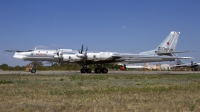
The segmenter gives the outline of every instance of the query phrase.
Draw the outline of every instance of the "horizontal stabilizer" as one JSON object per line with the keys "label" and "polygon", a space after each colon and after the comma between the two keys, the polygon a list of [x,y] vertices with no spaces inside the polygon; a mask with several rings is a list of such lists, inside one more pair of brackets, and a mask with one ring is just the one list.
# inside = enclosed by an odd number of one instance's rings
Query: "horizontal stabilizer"
{"label": "horizontal stabilizer", "polygon": [[170,52],[162,51],[154,51],[157,53],[182,53],[193,52],[191,51],[171,51],[173,52],[169,51]]}
{"label": "horizontal stabilizer", "polygon": [[194,52],[192,51],[156,51],[154,52],[158,55],[169,55],[177,53],[183,53]]}

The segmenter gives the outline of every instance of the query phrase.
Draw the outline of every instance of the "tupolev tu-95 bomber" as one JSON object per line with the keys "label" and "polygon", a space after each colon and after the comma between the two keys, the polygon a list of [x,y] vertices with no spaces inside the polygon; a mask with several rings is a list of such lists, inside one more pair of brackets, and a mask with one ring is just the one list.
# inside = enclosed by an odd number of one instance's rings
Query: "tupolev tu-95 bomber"
{"label": "tupolev tu-95 bomber", "polygon": [[[172,31],[166,38],[156,49],[139,53],[139,54],[126,53],[108,52],[88,52],[88,48],[87,47],[84,51],[84,46],[82,45],[81,49],[77,51],[70,49],[59,49],[55,50],[41,49],[33,49],[28,51],[14,50],[5,50],[5,52],[15,52],[14,57],[13,55],[14,58],[26,61],[32,61],[33,63],[39,61],[46,61],[61,62],[76,63],[80,64],[83,68],[79,71],[82,73],[92,73],[92,69],[88,66],[93,63],[96,67],[94,70],[95,73],[107,73],[108,69],[103,67],[102,65],[106,63],[121,63],[125,64],[134,63],[155,62],[170,61],[174,61],[177,59],[193,59],[190,57],[180,57],[175,54],[176,53],[182,53],[187,52],[189,51],[177,52],[175,50],[176,46],[180,32],[178,32]],[[32,68],[31,67],[30,72],[35,73],[36,69]]]}

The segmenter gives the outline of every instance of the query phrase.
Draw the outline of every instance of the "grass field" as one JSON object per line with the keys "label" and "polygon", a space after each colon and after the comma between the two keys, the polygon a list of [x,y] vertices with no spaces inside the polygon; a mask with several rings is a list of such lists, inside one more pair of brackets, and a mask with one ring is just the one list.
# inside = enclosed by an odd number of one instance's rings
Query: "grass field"
{"label": "grass field", "polygon": [[108,74],[90,75],[86,74],[74,75],[36,75],[32,74],[22,75],[13,74],[11,75],[0,75],[0,111],[5,112],[9,111],[16,112],[36,112],[34,111],[43,112],[95,112],[124,112],[122,111],[131,112],[158,112],[162,111],[167,112],[177,112],[184,111],[186,112],[191,111],[198,112],[200,109],[200,74],[169,75],[122,75]]}

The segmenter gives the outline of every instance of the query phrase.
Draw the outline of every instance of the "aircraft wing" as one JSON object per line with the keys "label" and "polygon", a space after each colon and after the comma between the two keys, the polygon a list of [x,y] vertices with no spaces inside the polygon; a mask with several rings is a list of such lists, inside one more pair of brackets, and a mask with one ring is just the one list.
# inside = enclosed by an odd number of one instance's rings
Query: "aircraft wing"
{"label": "aircraft wing", "polygon": [[21,50],[4,50],[4,52],[24,52]]}

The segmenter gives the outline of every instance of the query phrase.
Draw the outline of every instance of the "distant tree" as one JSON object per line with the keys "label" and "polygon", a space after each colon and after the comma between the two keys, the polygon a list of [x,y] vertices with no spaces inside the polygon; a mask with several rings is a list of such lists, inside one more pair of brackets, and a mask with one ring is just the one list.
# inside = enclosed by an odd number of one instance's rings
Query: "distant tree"
{"label": "distant tree", "polygon": [[0,69],[6,70],[10,67],[6,64],[2,64],[1,66],[0,64]]}
{"label": "distant tree", "polygon": [[21,67],[17,65],[17,66],[14,67],[14,70],[20,70]]}
{"label": "distant tree", "polygon": [[[34,67],[35,69],[40,70],[79,70],[83,67],[82,66],[76,63],[66,63],[62,64],[64,63],[58,64],[56,63],[51,66],[42,66],[38,64],[38,65]],[[18,65],[14,67],[9,66],[6,64],[2,64],[1,66],[0,64],[0,69],[7,70],[15,70],[19,71],[17,70],[23,70],[21,71],[25,70],[26,66],[20,66]],[[119,69],[120,67],[120,65],[114,64],[103,64],[102,68],[103,67],[105,67],[109,69]],[[96,67],[94,64],[90,64],[89,67],[91,67],[93,69],[97,68]]]}

